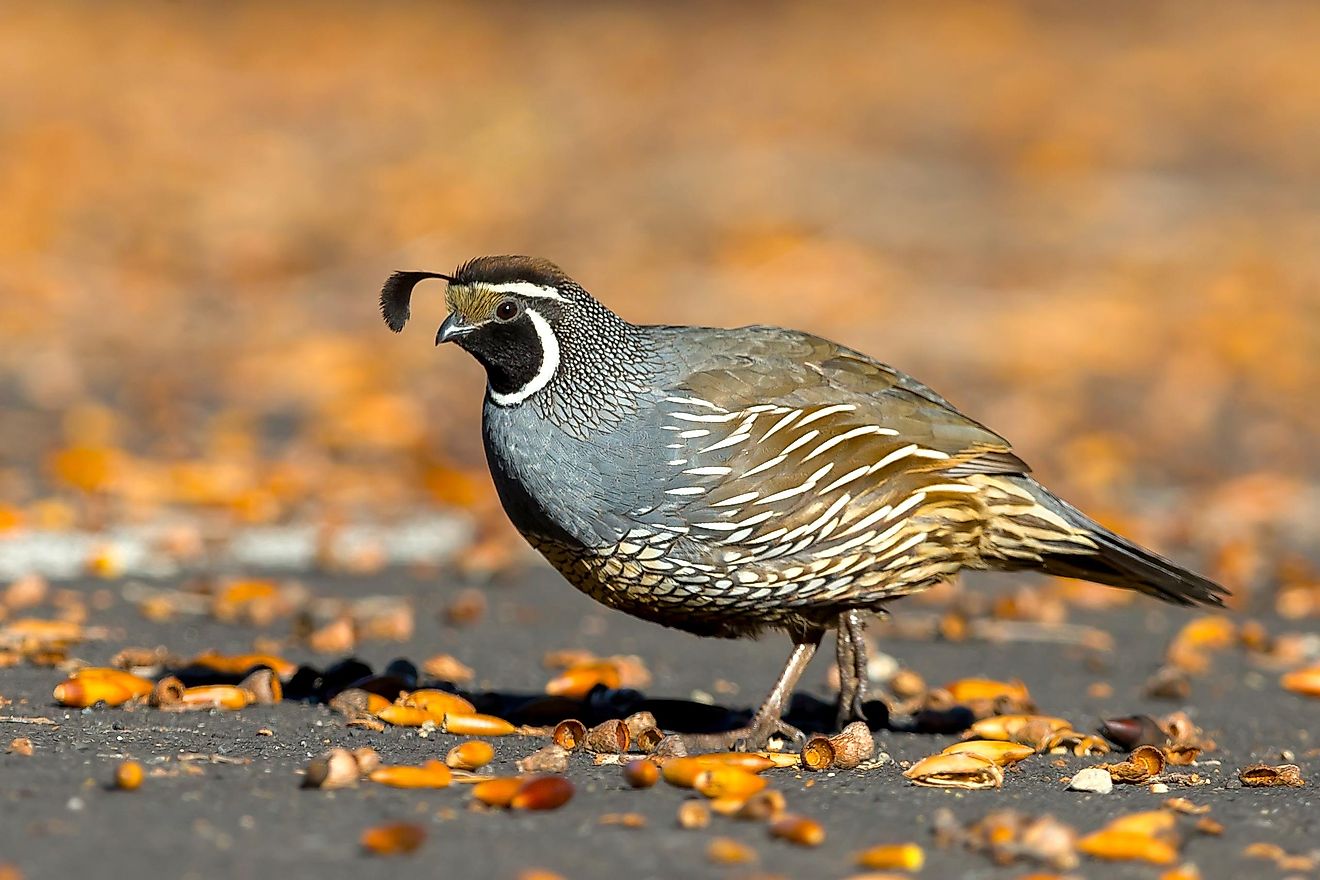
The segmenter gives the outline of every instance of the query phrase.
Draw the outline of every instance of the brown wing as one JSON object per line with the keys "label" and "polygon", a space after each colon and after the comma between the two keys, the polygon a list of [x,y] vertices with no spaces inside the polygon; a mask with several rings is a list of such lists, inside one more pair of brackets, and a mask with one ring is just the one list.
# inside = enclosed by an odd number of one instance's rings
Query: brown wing
{"label": "brown wing", "polygon": [[748,328],[738,332],[737,345],[689,375],[667,395],[662,426],[670,441],[672,476],[665,490],[669,510],[677,514],[685,533],[674,549],[684,548],[693,562],[730,571],[729,579],[752,591],[793,581],[804,604],[886,581],[885,572],[910,567],[918,547],[943,541],[954,555],[931,562],[930,581],[968,561],[955,551],[975,552],[981,517],[975,474],[1024,474],[1028,469],[1002,438],[962,414],[924,385],[863,355],[809,335]]}

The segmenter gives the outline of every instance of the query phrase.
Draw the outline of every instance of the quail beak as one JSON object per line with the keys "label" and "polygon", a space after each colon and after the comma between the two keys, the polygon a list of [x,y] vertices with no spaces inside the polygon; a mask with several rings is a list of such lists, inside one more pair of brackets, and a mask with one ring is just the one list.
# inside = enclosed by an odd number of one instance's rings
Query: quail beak
{"label": "quail beak", "polygon": [[463,323],[462,317],[457,312],[449,314],[439,328],[437,333],[435,342],[437,346],[444,343],[453,341],[469,333],[475,328],[471,325]]}

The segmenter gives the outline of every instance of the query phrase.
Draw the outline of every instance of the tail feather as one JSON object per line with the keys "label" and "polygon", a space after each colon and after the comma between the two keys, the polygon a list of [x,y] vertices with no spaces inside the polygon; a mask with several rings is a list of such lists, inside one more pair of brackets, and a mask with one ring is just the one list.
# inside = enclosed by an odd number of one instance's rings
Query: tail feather
{"label": "tail feather", "polygon": [[[1033,561],[1023,566],[1021,546],[1009,552],[1015,567],[1033,568],[1046,573],[1140,591],[1174,604],[1223,606],[1223,597],[1230,594],[1224,587],[1126,539],[1102,526],[1028,477],[1018,477],[1013,481],[1032,496],[1037,506],[1002,513],[1010,520],[1023,517],[1038,525],[1042,521],[1066,524],[1067,532],[1050,541],[1032,540]],[[1011,532],[1021,537],[1021,528]]]}

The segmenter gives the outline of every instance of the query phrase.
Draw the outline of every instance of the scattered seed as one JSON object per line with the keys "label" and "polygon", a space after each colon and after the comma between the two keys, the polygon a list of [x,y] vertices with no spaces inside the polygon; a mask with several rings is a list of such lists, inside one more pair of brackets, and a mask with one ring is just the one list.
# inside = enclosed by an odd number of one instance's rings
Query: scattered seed
{"label": "scattered seed", "polygon": [[1005,741],[983,740],[968,740],[948,746],[940,754],[971,754],[1002,767],[1011,765],[1035,754],[1035,750],[1029,746]]}
{"label": "scattered seed", "polygon": [[733,865],[755,863],[758,859],[758,855],[752,848],[736,840],[726,837],[716,837],[709,842],[706,852],[708,860],[717,865]]}
{"label": "scattered seed", "polygon": [[598,824],[605,826],[623,827],[629,829],[640,829],[646,827],[647,823],[646,817],[638,813],[628,812],[630,813],[611,813],[602,815],[598,820]]}
{"label": "scattered seed", "polygon": [[125,791],[132,791],[137,789],[141,786],[144,776],[144,770],[138,762],[130,760],[126,760],[117,765],[114,772],[114,788]]}
{"label": "scattered seed", "polygon": [[396,788],[415,789],[428,789],[447,788],[452,782],[452,774],[449,767],[437,760],[431,760],[420,766],[394,765],[379,766],[367,776],[372,782]]}
{"label": "scattered seed", "polygon": [[677,821],[680,827],[688,830],[704,828],[710,824],[711,812],[706,803],[693,799],[689,799],[680,803],[677,814]]}
{"label": "scattered seed", "polygon": [[488,806],[505,808],[509,806],[524,781],[523,777],[500,777],[478,783],[473,787],[472,794],[476,800]]}
{"label": "scattered seed", "polygon": [[438,689],[422,689],[400,695],[398,702],[402,705],[423,710],[438,719],[448,714],[460,715],[475,714],[477,709],[471,702],[456,694]]}
{"label": "scattered seed", "polygon": [[575,790],[573,784],[565,777],[558,775],[531,776],[524,780],[510,800],[510,807],[519,810],[551,810],[560,807],[571,799]]}
{"label": "scattered seed", "polygon": [[826,835],[824,828],[816,821],[802,816],[791,814],[787,814],[775,820],[769,825],[769,832],[772,837],[803,846],[815,847],[824,842]]}
{"label": "scattered seed", "polygon": [[34,747],[30,738],[24,737],[15,738],[9,743],[8,750],[9,754],[14,754],[26,757],[32,756],[34,752]]}
{"label": "scattered seed", "polygon": [[923,759],[904,772],[904,776],[918,785],[970,789],[984,789],[1002,787],[1003,771],[994,763],[971,754],[938,754]]}
{"label": "scattered seed", "polygon": [[1320,697],[1320,666],[1313,666],[1292,671],[1283,675],[1280,680],[1281,686],[1288,691],[1301,695],[1313,697]]}
{"label": "scattered seed", "polygon": [[453,747],[446,756],[445,763],[451,768],[467,770],[475,770],[491,762],[494,757],[494,748],[488,743],[477,740],[471,740]]}
{"label": "scattered seed", "polygon": [[625,780],[631,787],[636,789],[653,787],[660,778],[660,769],[653,761],[645,759],[638,759],[630,762],[623,767],[623,775]]}
{"label": "scattered seed", "polygon": [[436,679],[457,683],[466,683],[474,678],[474,671],[451,655],[447,654],[436,654],[424,661],[422,665],[422,670],[426,675]]}
{"label": "scattered seed", "polygon": [[1238,776],[1244,786],[1253,787],[1304,787],[1305,782],[1301,775],[1299,766],[1294,764],[1285,764],[1274,766],[1259,763],[1240,769]]}
{"label": "scattered seed", "polygon": [[354,754],[343,748],[335,748],[309,762],[305,769],[301,787],[331,790],[356,786],[362,773],[361,765]]}
{"label": "scattered seed", "polygon": [[571,752],[556,744],[552,743],[515,762],[520,773],[558,773],[564,771],[568,766]]}
{"label": "scattered seed", "polygon": [[391,856],[411,853],[415,851],[426,841],[426,830],[417,824],[400,822],[376,826],[368,829],[361,835],[360,844],[365,853],[380,856]]}
{"label": "scattered seed", "polygon": [[517,727],[504,719],[489,715],[476,713],[478,714],[455,715],[451,714],[445,715],[440,727],[442,732],[457,735],[480,736],[501,736],[517,733]]}
{"label": "scattered seed", "polygon": [[592,690],[598,686],[613,689],[620,687],[621,679],[619,669],[611,660],[596,660],[569,667],[550,680],[545,687],[546,694],[574,699],[583,699]]}
{"label": "scattered seed", "polygon": [[750,772],[732,766],[713,766],[703,771],[695,778],[693,787],[707,798],[732,800],[740,804],[766,787],[766,780]]}
{"label": "scattered seed", "polygon": [[1143,861],[1157,865],[1171,865],[1177,862],[1178,853],[1172,844],[1137,833],[1103,830],[1081,838],[1076,846],[1080,852],[1099,859],[1112,860]]}
{"label": "scattered seed", "polygon": [[739,809],[733,814],[735,818],[753,821],[768,821],[776,819],[783,815],[787,808],[786,798],[779,790],[765,789],[753,795],[740,805]]}
{"label": "scattered seed", "polygon": [[861,867],[876,870],[901,870],[915,872],[921,870],[925,862],[925,854],[923,849],[915,843],[881,845],[872,847],[857,854],[855,861]]}

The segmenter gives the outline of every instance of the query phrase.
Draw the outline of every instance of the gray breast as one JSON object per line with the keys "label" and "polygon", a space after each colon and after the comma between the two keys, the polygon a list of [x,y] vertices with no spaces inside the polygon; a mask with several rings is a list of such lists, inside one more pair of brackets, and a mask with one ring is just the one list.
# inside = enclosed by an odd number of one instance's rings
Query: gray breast
{"label": "gray breast", "polygon": [[622,423],[578,437],[542,417],[533,406],[499,407],[487,400],[483,413],[483,432],[490,471],[508,516],[522,534],[572,546],[598,549],[617,543],[653,505],[669,475],[662,459],[654,406],[647,402]]}

